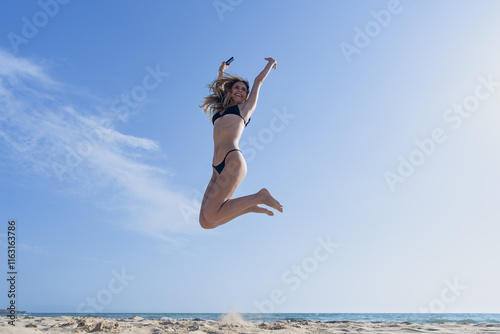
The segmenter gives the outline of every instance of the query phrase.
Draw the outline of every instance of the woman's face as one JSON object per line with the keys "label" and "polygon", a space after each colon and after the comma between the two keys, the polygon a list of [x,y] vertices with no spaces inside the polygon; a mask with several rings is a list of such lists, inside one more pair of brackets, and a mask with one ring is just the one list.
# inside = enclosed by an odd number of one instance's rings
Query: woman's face
{"label": "woman's face", "polygon": [[235,104],[239,104],[245,101],[248,93],[247,88],[244,82],[236,82],[232,87],[231,91],[232,95],[232,99]]}

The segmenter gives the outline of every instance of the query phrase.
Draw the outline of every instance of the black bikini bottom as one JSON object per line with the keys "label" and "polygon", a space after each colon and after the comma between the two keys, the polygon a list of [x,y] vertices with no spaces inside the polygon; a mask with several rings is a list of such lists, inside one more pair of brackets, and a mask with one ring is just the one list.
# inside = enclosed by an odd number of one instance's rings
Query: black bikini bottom
{"label": "black bikini bottom", "polygon": [[216,170],[218,172],[219,176],[223,170],[225,166],[225,161],[228,154],[233,151],[240,151],[241,153],[241,150],[237,149],[233,149],[229,151],[228,151],[223,160],[220,164],[216,166],[212,165]]}

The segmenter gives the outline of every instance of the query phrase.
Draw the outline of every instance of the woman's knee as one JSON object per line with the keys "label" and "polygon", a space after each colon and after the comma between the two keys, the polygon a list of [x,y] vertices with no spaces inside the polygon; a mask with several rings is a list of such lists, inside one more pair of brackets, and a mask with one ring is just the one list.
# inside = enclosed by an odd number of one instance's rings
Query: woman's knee
{"label": "woman's knee", "polygon": [[214,222],[212,222],[206,219],[205,215],[203,211],[200,212],[199,220],[200,226],[205,229],[212,229],[216,227],[216,223],[215,225]]}
{"label": "woman's knee", "polygon": [[212,210],[208,205],[204,211],[203,210],[204,224],[205,222],[207,226],[213,226],[215,227],[220,220],[219,216],[218,218],[217,210]]}
{"label": "woman's knee", "polygon": [[205,229],[211,229],[217,227],[220,220],[216,215],[217,215],[217,213],[206,209],[200,212],[200,225]]}

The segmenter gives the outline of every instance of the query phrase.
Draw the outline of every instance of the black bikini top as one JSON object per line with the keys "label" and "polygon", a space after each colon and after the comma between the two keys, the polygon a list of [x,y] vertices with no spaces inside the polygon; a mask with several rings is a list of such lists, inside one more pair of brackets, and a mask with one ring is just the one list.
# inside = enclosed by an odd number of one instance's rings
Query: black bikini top
{"label": "black bikini top", "polygon": [[236,105],[226,108],[222,114],[218,113],[215,113],[212,118],[212,122],[214,125],[215,120],[227,114],[232,114],[240,116],[242,118],[246,128],[246,126],[247,126],[251,119],[251,117],[245,124],[245,120],[241,114],[238,105]]}

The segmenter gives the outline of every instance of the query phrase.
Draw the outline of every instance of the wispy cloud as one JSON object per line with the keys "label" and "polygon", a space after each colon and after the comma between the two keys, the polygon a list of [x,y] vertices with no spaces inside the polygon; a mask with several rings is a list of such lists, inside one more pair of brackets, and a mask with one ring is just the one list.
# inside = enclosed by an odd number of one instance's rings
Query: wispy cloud
{"label": "wispy cloud", "polygon": [[2,78],[6,77],[11,80],[28,79],[33,79],[45,84],[55,85],[56,83],[49,78],[42,66],[31,61],[27,59],[20,58],[13,55],[0,49],[0,58],[2,66],[0,66],[0,75]]}
{"label": "wispy cloud", "polygon": [[[16,247],[18,251],[27,252],[38,255],[41,255],[50,254],[50,251],[46,248],[42,246],[30,245],[31,244],[21,243],[16,243]],[[0,233],[0,248],[5,249],[9,246],[7,235],[6,233]]]}
{"label": "wispy cloud", "polygon": [[105,198],[105,203],[97,204],[116,211],[117,223],[127,229],[133,229],[175,244],[185,242],[173,232],[199,232],[196,215],[187,216],[180,211],[183,206],[193,207],[194,200],[176,190],[171,190],[166,183],[171,174],[168,170],[145,162],[146,158],[150,161],[162,155],[160,144],[148,138],[141,138],[121,133],[114,127],[118,117],[110,117],[111,109],[101,106],[87,107],[95,102],[75,95],[71,86],[55,81],[44,66],[34,61],[16,57],[0,49],[0,145],[2,158],[18,168],[20,173],[33,173],[42,177],[46,182],[72,191],[76,197],[80,191],[100,194],[99,199]]}

